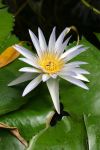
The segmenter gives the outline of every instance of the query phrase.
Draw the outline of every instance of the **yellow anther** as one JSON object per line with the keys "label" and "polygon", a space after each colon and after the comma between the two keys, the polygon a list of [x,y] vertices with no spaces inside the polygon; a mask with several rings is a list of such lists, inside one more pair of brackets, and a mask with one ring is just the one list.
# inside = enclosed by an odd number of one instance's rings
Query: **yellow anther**
{"label": "yellow anther", "polygon": [[40,65],[43,70],[44,71],[49,74],[58,73],[56,72],[60,71],[64,64],[62,60],[57,57],[56,54],[50,53],[44,53],[41,58],[41,59],[38,60],[39,65]]}

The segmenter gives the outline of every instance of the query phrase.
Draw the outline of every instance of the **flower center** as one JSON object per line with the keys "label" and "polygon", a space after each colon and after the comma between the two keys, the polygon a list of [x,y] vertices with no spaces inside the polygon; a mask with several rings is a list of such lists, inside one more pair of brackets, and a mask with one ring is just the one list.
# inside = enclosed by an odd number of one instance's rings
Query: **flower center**
{"label": "flower center", "polygon": [[38,60],[39,65],[40,65],[44,72],[51,74],[56,73],[59,71],[60,71],[64,64],[63,60],[59,59],[56,55],[57,54],[49,53],[44,53],[41,58],[41,59]]}

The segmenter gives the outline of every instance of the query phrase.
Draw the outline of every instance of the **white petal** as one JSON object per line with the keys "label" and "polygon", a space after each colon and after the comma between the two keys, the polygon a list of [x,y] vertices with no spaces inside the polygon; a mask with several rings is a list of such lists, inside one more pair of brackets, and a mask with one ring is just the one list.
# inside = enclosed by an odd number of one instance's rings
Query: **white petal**
{"label": "white petal", "polygon": [[40,68],[38,64],[37,65],[36,61],[33,61],[26,58],[20,58],[18,59],[28,64],[37,68]]}
{"label": "white petal", "polygon": [[26,87],[24,91],[22,96],[24,96],[34,89],[34,88],[38,86],[38,85],[42,80],[42,76],[40,74],[39,76],[32,80]]}
{"label": "white petal", "polygon": [[66,75],[71,76],[76,76],[77,74],[75,72],[71,71],[62,71],[57,74],[60,76],[68,76]]}
{"label": "white petal", "polygon": [[75,62],[71,62],[64,65],[64,68],[70,67],[74,68],[72,67],[80,67],[80,65],[89,64],[87,62],[77,61],[73,61]]}
{"label": "white petal", "polygon": [[89,72],[83,69],[79,68],[81,64],[87,64],[84,62],[70,62],[72,63],[65,64],[63,68],[62,68],[60,72],[67,72],[71,71],[77,74],[81,74],[80,73],[84,74],[86,74],[84,73],[89,74]]}
{"label": "white petal", "polygon": [[59,76],[62,78],[72,83],[73,84],[77,85],[78,86],[87,90],[89,89],[83,82],[78,79],[73,78],[75,77],[67,76]]}
{"label": "white petal", "polygon": [[34,77],[33,73],[25,73],[23,74],[8,84],[8,86],[11,86],[19,84],[29,80],[33,79]]}
{"label": "white petal", "polygon": [[54,27],[50,36],[49,41],[48,47],[49,51],[53,51],[54,50],[56,38],[55,33],[56,27]]}
{"label": "white petal", "polygon": [[52,79],[52,78],[47,81],[47,86],[49,90],[50,94],[54,104],[56,110],[60,115],[60,110],[59,97],[59,84],[58,80],[54,79]]}
{"label": "white petal", "polygon": [[59,51],[60,49],[61,44],[62,45],[64,38],[66,35],[68,31],[69,33],[70,28],[65,28],[58,38],[55,44],[55,52]]}
{"label": "white petal", "polygon": [[71,70],[77,74],[90,74],[88,71],[80,68],[73,68],[73,70]]}
{"label": "white petal", "polygon": [[47,50],[47,46],[45,38],[43,34],[43,33],[40,28],[38,28],[38,32],[39,40],[40,47],[42,51],[46,51]]}
{"label": "white petal", "polygon": [[76,72],[73,70],[77,68],[74,68],[77,66],[65,64],[63,68],[62,68],[60,72],[71,72],[69,71],[73,72],[71,71]]}
{"label": "white petal", "polygon": [[64,43],[62,43],[57,51],[57,54],[60,55],[63,53],[71,37],[71,36],[65,40]]}
{"label": "white petal", "polygon": [[47,74],[43,74],[42,76],[42,80],[43,82],[47,81],[50,77],[51,76]]}
{"label": "white petal", "polygon": [[76,46],[68,50],[64,53],[62,54],[60,58],[64,60],[65,62],[70,60],[81,53],[82,52],[83,52],[88,48],[85,48],[81,45],[77,45],[79,46]]}
{"label": "white petal", "polygon": [[75,78],[78,79],[89,82],[89,80],[85,77],[81,74],[89,74],[89,72],[83,69],[79,68],[75,68],[75,67],[79,67],[79,64],[84,64],[84,62],[79,62],[75,63],[77,62],[71,62],[73,63],[65,64],[64,66],[60,72],[59,71],[58,75],[63,76],[70,76]]}
{"label": "white petal", "polygon": [[41,71],[41,70],[33,68],[34,67],[24,67],[22,68],[18,71],[25,72],[30,72],[33,73],[31,72],[36,73],[40,73]]}
{"label": "white petal", "polygon": [[35,35],[30,29],[29,32],[29,33],[34,46],[36,50],[39,57],[41,56],[42,52],[41,47],[40,49],[39,41]]}
{"label": "white petal", "polygon": [[14,50],[15,49],[25,57],[32,60],[34,59],[34,54],[32,52],[21,46],[16,44],[16,45],[13,46]]}
{"label": "white petal", "polygon": [[84,81],[89,82],[89,80],[84,76],[80,74],[75,75],[77,76],[73,76],[74,78]]}

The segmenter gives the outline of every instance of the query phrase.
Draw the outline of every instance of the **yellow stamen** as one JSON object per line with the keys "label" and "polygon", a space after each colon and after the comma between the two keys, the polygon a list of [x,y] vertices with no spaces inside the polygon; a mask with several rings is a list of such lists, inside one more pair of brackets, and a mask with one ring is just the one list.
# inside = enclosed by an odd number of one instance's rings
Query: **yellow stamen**
{"label": "yellow stamen", "polygon": [[56,72],[60,71],[64,64],[63,60],[59,59],[56,55],[56,54],[51,53],[47,52],[48,53],[44,53],[40,59],[38,61],[39,66],[40,65],[44,72],[48,73],[49,74],[58,73]]}

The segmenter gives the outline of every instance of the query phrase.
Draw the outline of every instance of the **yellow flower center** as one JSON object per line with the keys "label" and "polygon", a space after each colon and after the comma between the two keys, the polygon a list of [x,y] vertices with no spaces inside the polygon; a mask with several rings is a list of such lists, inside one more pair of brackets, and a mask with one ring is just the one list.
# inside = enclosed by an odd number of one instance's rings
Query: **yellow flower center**
{"label": "yellow flower center", "polygon": [[38,61],[39,66],[40,65],[44,72],[48,73],[49,74],[53,74],[58,72],[59,71],[60,71],[64,64],[63,60],[59,59],[56,55],[57,54],[46,52],[48,53],[44,53],[40,59]]}

